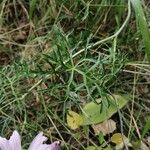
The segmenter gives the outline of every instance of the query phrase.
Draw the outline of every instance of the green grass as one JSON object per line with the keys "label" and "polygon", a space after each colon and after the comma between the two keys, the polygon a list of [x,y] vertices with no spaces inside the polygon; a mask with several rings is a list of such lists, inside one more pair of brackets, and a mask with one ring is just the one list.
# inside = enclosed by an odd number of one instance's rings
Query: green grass
{"label": "green grass", "polygon": [[[32,0],[33,1],[2,0],[0,3],[0,81],[0,134],[8,137],[14,129],[18,130],[22,136],[23,149],[26,149],[33,138],[39,131],[43,131],[48,137],[50,141],[59,140],[63,142],[66,149],[84,149],[89,145],[98,145],[99,138],[95,136],[90,128],[86,127],[81,128],[77,131],[73,131],[68,128],[66,122],[66,114],[68,110],[81,111],[82,106],[87,103],[101,97],[105,97],[107,94],[114,93],[124,94],[132,96],[133,101],[113,117],[117,122],[117,131],[122,132],[133,141],[137,141],[141,139],[146,139],[148,135],[147,118],[150,114],[149,105],[150,107],[149,94],[149,74],[150,70],[146,55],[149,61],[149,53],[148,30],[146,21],[141,18],[145,17],[149,21],[149,10],[147,2],[141,4],[140,2],[136,5],[135,1],[127,2],[120,0],[99,0],[88,1],[86,0],[69,1],[63,0],[42,1]],[[107,101],[102,101],[105,105]],[[140,6],[140,12],[137,10]],[[137,13],[141,14],[136,17]]]}

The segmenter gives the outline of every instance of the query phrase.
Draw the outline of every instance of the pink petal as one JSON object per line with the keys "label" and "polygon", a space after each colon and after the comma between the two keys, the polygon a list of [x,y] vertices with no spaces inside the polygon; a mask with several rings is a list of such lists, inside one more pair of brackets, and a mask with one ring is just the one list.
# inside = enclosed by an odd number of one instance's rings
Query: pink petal
{"label": "pink petal", "polygon": [[38,149],[42,144],[43,146],[43,142],[47,141],[47,139],[44,135],[43,137],[43,133],[41,131],[33,140],[29,147],[29,150],[38,150]]}
{"label": "pink petal", "polygon": [[9,144],[11,148],[11,150],[21,150],[21,139],[19,133],[16,131],[15,130],[9,140]]}
{"label": "pink petal", "polygon": [[52,147],[51,148],[51,150],[60,150],[60,141],[56,141],[48,146]]}
{"label": "pink petal", "polygon": [[47,141],[47,137],[43,136],[43,134],[41,131],[33,140],[31,144],[30,145],[28,150],[59,150],[60,148],[60,142],[57,141],[51,144],[44,144],[46,143],[43,143]]}
{"label": "pink petal", "polygon": [[14,131],[12,135],[8,141],[6,138],[4,138],[0,137],[0,146],[1,150],[21,150],[21,141],[20,136],[17,131]]}
{"label": "pink petal", "polygon": [[5,138],[0,137],[0,146],[1,150],[10,150],[9,143],[7,139]]}

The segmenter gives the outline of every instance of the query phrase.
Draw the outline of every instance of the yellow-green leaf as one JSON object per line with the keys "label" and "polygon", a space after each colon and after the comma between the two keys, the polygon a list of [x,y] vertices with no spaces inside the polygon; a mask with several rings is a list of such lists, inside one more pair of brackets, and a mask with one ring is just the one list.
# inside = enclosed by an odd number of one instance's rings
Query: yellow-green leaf
{"label": "yellow-green leaf", "polygon": [[124,145],[131,147],[132,147],[132,145],[129,141],[129,140],[126,136],[121,134],[122,133],[115,133],[111,138],[111,142],[115,144],[116,144],[115,149],[118,150],[123,149]]}
{"label": "yellow-green leaf", "polygon": [[68,127],[74,130],[78,128],[82,125],[83,121],[82,117],[77,113],[73,111],[69,111],[67,115],[67,121]]}
{"label": "yellow-green leaf", "polygon": [[111,137],[111,142],[115,144],[119,144],[123,142],[123,139],[127,138],[126,137],[120,133],[116,133],[112,135],[114,136]]}

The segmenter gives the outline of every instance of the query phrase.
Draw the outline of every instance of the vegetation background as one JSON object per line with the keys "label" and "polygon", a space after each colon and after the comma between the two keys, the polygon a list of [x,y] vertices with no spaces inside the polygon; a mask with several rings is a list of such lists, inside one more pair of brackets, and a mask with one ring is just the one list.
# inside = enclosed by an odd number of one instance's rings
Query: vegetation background
{"label": "vegetation background", "polygon": [[[31,141],[38,131],[43,131],[45,135],[49,137],[50,142],[57,140],[63,141],[65,149],[85,149],[90,145],[99,146],[99,137],[94,134],[91,126],[82,127],[75,131],[68,128],[66,121],[66,114],[68,110],[81,111],[82,106],[89,102],[94,101],[98,98],[104,98],[108,94],[117,93],[115,94],[129,95],[132,100],[120,111],[122,118],[122,123],[120,123],[118,112],[112,118],[116,121],[118,133],[124,127],[124,134],[134,143],[142,140],[147,144],[148,131],[149,127],[147,121],[150,114],[150,39],[149,35],[150,13],[150,2],[145,0],[90,0],[15,0],[0,0],[0,130],[0,135],[8,137],[14,129],[18,130],[22,136],[23,149],[26,149]],[[107,143],[111,140],[109,135],[104,139]]]}

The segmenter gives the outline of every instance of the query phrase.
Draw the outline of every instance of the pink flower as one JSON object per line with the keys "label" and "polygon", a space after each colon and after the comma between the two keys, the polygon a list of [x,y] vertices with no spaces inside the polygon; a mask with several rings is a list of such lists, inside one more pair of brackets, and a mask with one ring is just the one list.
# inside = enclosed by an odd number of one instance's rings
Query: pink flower
{"label": "pink flower", "polygon": [[[46,140],[47,142],[47,137],[43,136],[43,134],[41,131],[33,140],[31,144],[30,145],[28,150],[60,150],[60,142],[58,141],[53,142],[55,143],[49,144],[45,144]],[[3,150],[22,150],[21,145],[21,138],[18,132],[16,131],[15,130],[8,141],[6,138],[0,137],[0,149]]]}

